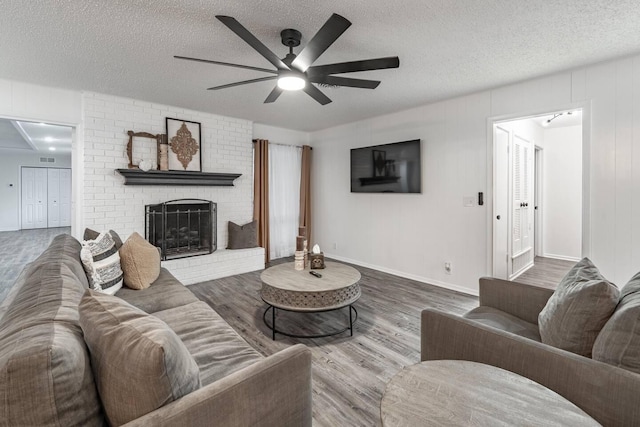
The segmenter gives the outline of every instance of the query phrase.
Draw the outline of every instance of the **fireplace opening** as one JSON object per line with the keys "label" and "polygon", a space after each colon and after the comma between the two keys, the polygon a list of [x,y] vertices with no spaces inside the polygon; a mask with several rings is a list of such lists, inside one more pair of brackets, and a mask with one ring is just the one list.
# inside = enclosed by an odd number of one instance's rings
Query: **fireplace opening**
{"label": "fireplace opening", "polygon": [[217,204],[210,201],[195,199],[180,199],[152,205],[145,205],[145,221],[146,239],[152,244],[160,249],[162,261],[186,257],[210,254],[217,249],[216,237],[217,233],[216,227],[217,221]]}

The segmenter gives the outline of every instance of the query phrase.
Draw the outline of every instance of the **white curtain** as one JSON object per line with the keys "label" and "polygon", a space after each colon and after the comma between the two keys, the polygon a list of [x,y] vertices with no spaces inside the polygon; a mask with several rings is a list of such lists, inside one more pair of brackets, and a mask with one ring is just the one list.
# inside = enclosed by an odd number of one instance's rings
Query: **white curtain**
{"label": "white curtain", "polygon": [[302,147],[269,144],[269,210],[270,232],[270,258],[275,259],[293,255],[296,248],[296,237],[298,233],[299,219],[299,212]]}

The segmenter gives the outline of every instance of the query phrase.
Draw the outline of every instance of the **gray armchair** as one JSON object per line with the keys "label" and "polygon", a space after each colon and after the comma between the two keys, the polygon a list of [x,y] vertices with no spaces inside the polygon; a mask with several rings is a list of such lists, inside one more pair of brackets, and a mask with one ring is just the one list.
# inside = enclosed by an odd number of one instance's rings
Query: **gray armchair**
{"label": "gray armchair", "polygon": [[538,315],[554,291],[529,285],[492,278],[480,278],[480,306],[460,317],[433,309],[423,310],[421,317],[421,357],[422,361],[443,359],[466,360],[488,364],[505,369],[530,379],[556,392],[575,404],[603,425],[640,425],[640,375],[623,369],[541,343],[537,329]]}

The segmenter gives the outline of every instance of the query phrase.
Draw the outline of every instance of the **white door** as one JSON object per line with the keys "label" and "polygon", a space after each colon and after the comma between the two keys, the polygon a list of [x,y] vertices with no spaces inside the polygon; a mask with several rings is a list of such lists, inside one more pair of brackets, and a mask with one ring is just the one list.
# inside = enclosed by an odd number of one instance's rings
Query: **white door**
{"label": "white door", "polygon": [[71,226],[71,169],[60,169],[59,202],[60,227],[67,227]]}
{"label": "white door", "polygon": [[48,218],[48,227],[59,227],[60,225],[60,178],[60,169],[48,169],[48,212],[47,216]]}
{"label": "white door", "polygon": [[21,194],[22,198],[21,205],[21,228],[25,229],[40,228],[47,228],[47,168],[37,168],[23,167],[21,171]]}
{"label": "white door", "polygon": [[512,158],[512,199],[511,260],[511,274],[516,274],[533,263],[533,214],[533,176],[532,172],[533,156],[533,144],[525,138],[513,133],[511,148]]}
{"label": "white door", "polygon": [[494,226],[493,235],[493,276],[497,278],[507,279],[509,275],[508,269],[511,265],[508,258],[509,250],[508,226],[509,214],[508,194],[509,180],[509,158],[508,154],[509,146],[509,132],[498,126],[494,126],[494,195],[493,222]]}

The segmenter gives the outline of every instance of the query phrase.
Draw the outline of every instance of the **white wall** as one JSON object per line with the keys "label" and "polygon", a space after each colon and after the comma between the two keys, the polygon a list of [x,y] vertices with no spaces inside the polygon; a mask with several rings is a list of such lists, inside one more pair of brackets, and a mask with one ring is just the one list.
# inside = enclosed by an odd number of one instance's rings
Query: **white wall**
{"label": "white wall", "polygon": [[[46,153],[30,152],[19,152],[12,150],[0,150],[0,201],[0,231],[20,230],[20,210],[21,176],[20,171],[22,166],[69,168],[71,167],[71,155],[54,155]],[[55,163],[40,163],[40,157],[55,158]]]}
{"label": "white wall", "polygon": [[253,123],[253,139],[264,139],[269,140],[269,142],[288,145],[298,145],[296,146],[308,145],[310,141],[310,133],[266,125],[258,123]]}
{"label": "white wall", "polygon": [[[545,257],[551,257],[563,259],[579,260],[581,256],[582,218],[582,126],[571,126],[544,130],[544,138],[541,145],[543,149],[543,251]],[[637,266],[640,271],[640,262]]]}
{"label": "white wall", "polygon": [[[313,133],[311,139],[314,150],[314,235],[332,256],[476,294],[478,278],[490,272],[491,260],[489,241],[491,234],[488,207],[492,206],[488,175],[490,166],[488,118],[518,117],[584,105],[585,110],[587,179],[584,183],[585,203],[591,208],[582,214],[587,231],[583,253],[589,255],[605,276],[621,286],[640,268],[640,152],[632,148],[640,143],[640,56],[610,62],[453,99]],[[419,195],[382,194],[350,194],[349,189],[349,148],[400,141],[419,137],[423,142],[423,193]],[[480,190],[489,196],[483,207],[463,208],[463,196],[474,196]],[[446,275],[443,266],[445,260],[452,263],[452,275]]]}
{"label": "white wall", "polygon": [[[145,232],[145,205],[185,198],[195,198],[209,200],[217,203],[217,237],[218,251],[211,255],[168,261],[163,264],[179,279],[186,284],[258,269],[264,266],[263,250],[248,250],[247,257],[239,257],[240,252],[223,251],[227,244],[227,222],[231,221],[241,224],[251,221],[253,214],[253,168],[252,124],[248,121],[125,98],[87,92],[83,96],[84,150],[83,226],[98,230],[115,229],[124,239],[135,231],[144,236]],[[124,186],[124,178],[114,170],[127,167],[126,145],[128,140],[127,131],[158,133],[165,133],[165,117],[172,117],[201,123],[201,151],[203,172],[238,173],[242,174],[234,183],[234,187],[187,186]]]}

